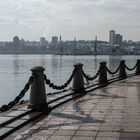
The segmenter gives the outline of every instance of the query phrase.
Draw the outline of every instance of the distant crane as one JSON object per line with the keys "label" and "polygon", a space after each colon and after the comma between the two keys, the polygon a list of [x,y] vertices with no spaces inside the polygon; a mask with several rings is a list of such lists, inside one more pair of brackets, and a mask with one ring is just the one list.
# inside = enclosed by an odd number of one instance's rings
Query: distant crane
{"label": "distant crane", "polygon": [[95,40],[94,49],[94,54],[97,55],[97,36],[95,36]]}

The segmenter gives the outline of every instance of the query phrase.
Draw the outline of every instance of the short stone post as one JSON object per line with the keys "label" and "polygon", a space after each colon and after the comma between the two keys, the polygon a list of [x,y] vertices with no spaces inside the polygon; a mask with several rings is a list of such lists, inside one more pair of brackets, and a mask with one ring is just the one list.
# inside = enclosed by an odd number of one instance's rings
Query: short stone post
{"label": "short stone post", "polygon": [[39,111],[46,110],[47,112],[48,106],[46,100],[46,93],[45,89],[44,76],[44,70],[46,70],[42,67],[35,67],[31,69],[33,75],[34,74],[35,74],[35,78],[31,86],[30,95],[29,104],[29,108],[35,109]]}
{"label": "short stone post", "polygon": [[121,60],[120,62],[120,66],[119,77],[120,81],[122,79],[125,79],[127,76],[125,68],[125,60]]}
{"label": "short stone post", "polygon": [[72,89],[74,92],[81,93],[85,91],[84,86],[83,72],[82,68],[83,64],[79,63],[75,65],[74,66],[75,71],[73,79],[73,84]]}
{"label": "short stone post", "polygon": [[138,61],[137,59],[137,63],[136,66],[137,64],[136,69],[136,75],[139,75],[140,73],[140,58]]}
{"label": "short stone post", "polygon": [[101,83],[103,85],[107,85],[108,83],[107,76],[106,63],[107,62],[101,62],[100,65],[99,71],[100,69],[99,78],[99,83]]}

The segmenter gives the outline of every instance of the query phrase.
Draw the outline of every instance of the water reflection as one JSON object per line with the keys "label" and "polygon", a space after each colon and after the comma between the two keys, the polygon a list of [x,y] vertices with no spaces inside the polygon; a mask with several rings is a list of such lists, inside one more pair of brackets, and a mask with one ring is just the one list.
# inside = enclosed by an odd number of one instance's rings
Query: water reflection
{"label": "water reflection", "polygon": [[13,60],[13,70],[14,74],[18,74],[19,72],[19,55],[14,55]]}
{"label": "water reflection", "polygon": [[97,68],[98,65],[97,64],[97,56],[95,54],[94,64],[95,62],[95,71],[99,70]]}
{"label": "water reflection", "polygon": [[77,62],[76,56],[74,54],[73,58],[74,56],[73,61],[74,66]]}
{"label": "water reflection", "polygon": [[52,66],[52,70],[51,74],[54,75],[52,74],[57,74],[58,70],[58,56],[56,55],[55,54],[52,58],[51,62]]}
{"label": "water reflection", "polygon": [[62,64],[63,56],[61,54],[59,57],[59,73],[61,76],[62,72],[61,74],[62,70]]}
{"label": "water reflection", "polygon": [[41,66],[46,67],[47,61],[45,55],[40,55],[40,62]]}

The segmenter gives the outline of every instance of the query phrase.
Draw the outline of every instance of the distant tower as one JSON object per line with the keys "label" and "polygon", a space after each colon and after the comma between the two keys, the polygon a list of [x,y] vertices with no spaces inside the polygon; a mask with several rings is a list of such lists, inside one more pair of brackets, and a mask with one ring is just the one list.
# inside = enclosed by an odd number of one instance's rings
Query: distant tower
{"label": "distant tower", "polygon": [[62,45],[62,39],[60,34],[59,41],[60,54],[63,54],[64,53]]}
{"label": "distant tower", "polygon": [[97,53],[97,35],[95,38],[94,51],[95,56]]}
{"label": "distant tower", "polygon": [[61,38],[61,34],[59,40],[60,40],[60,44],[62,40]]}
{"label": "distant tower", "polygon": [[13,39],[13,44],[15,49],[18,50],[19,50],[20,46],[20,41],[18,37],[19,36],[15,36]]}
{"label": "distant tower", "polygon": [[59,46],[61,49],[62,45],[62,41],[61,36],[60,34],[59,41]]}
{"label": "distant tower", "polygon": [[109,31],[109,42],[111,46],[114,46],[115,44],[115,32],[116,31],[113,30]]}
{"label": "distant tower", "polygon": [[52,43],[53,47],[58,47],[58,37],[56,36],[52,36]]}
{"label": "distant tower", "polygon": [[74,38],[74,50],[76,50],[77,49],[77,45],[76,38]]}

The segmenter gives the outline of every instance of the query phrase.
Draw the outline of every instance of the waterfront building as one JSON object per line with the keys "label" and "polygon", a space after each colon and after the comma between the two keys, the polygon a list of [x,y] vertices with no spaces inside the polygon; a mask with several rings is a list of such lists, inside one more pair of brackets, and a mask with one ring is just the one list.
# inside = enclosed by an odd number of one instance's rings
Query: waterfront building
{"label": "waterfront building", "polygon": [[37,47],[41,44],[39,42],[35,41],[26,41],[25,44],[26,46],[33,47]]}
{"label": "waterfront building", "polygon": [[115,45],[122,46],[122,42],[123,38],[122,35],[118,34],[116,34],[115,37]]}
{"label": "waterfront building", "polygon": [[52,46],[54,47],[58,47],[58,43],[59,45],[58,41],[58,37],[56,36],[52,36]]}
{"label": "waterfront building", "polygon": [[114,46],[115,44],[115,32],[116,31],[113,30],[109,31],[109,42],[111,46]]}
{"label": "waterfront building", "polygon": [[45,37],[40,37],[40,46],[46,46],[46,41]]}
{"label": "waterfront building", "polygon": [[109,31],[109,42],[110,46],[117,46],[121,47],[122,46],[123,36],[119,34],[116,34],[114,30],[110,30],[112,31]]}
{"label": "waterfront building", "polygon": [[13,39],[13,45],[15,49],[15,50],[19,50],[20,45],[20,41],[18,37],[19,36],[15,36]]}
{"label": "waterfront building", "polygon": [[0,45],[0,47],[4,47],[5,49],[6,45],[6,42],[2,42],[1,40]]}
{"label": "waterfront building", "polygon": [[20,42],[20,48],[23,49],[26,45],[26,43],[24,39],[21,39]]}

